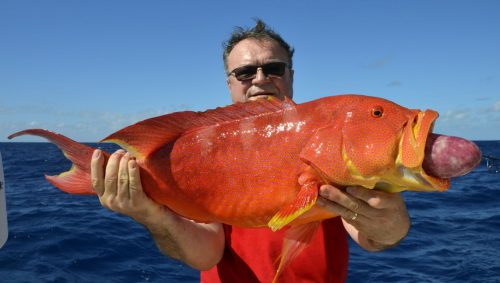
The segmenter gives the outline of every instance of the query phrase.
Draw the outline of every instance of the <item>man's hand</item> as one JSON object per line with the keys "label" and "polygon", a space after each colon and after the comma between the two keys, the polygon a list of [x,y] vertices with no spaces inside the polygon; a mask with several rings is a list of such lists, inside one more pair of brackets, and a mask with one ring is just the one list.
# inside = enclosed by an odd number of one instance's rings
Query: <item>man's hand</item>
{"label": "man's hand", "polygon": [[400,193],[390,193],[379,191],[366,189],[361,187],[348,187],[344,192],[330,185],[323,185],[320,189],[320,196],[317,203],[320,207],[335,213],[341,216],[344,224],[344,226],[355,242],[365,249],[371,251],[379,251],[397,245],[408,233],[410,226],[410,222],[404,201]]}
{"label": "man's hand", "polygon": [[158,247],[164,254],[184,262],[194,268],[200,270],[209,269],[219,262],[223,254],[225,242],[223,227],[220,223],[197,223],[188,219],[181,217],[162,205],[155,202],[146,195],[141,184],[139,168],[135,160],[129,154],[122,150],[117,151],[111,155],[104,171],[104,158],[101,150],[96,150],[91,161],[91,175],[93,187],[97,194],[102,205],[110,210],[127,215],[143,225],[149,230]]}
{"label": "man's hand", "polygon": [[122,150],[117,151],[111,155],[106,165],[106,170],[104,170],[104,159],[100,150],[96,150],[91,161],[91,175],[93,187],[97,194],[102,205],[111,210],[131,217],[141,224],[148,226],[148,220],[150,223],[152,217],[158,214],[163,214],[163,207],[153,201],[144,193],[140,179],[140,173],[136,162],[129,154]]}

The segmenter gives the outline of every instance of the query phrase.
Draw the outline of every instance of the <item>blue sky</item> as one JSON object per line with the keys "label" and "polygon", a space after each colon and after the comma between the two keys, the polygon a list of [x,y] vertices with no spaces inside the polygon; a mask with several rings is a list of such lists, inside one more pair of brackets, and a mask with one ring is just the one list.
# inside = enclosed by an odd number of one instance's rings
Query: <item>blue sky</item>
{"label": "blue sky", "polygon": [[[461,1],[452,0],[392,1],[200,1],[132,1],[116,0],[56,1],[0,0],[0,141],[6,141],[6,135],[25,128],[44,128],[59,132],[79,141],[96,141],[125,126],[149,117],[180,110],[203,110],[230,104],[221,57],[222,43],[236,26],[253,26],[255,17],[261,18],[282,35],[296,50],[294,58],[295,80],[294,88],[295,100],[299,103],[330,95],[352,93],[384,97],[410,108],[433,109],[440,113],[435,132],[478,140],[500,140],[500,1],[491,0]],[[43,141],[38,138],[19,138],[18,141]]]}

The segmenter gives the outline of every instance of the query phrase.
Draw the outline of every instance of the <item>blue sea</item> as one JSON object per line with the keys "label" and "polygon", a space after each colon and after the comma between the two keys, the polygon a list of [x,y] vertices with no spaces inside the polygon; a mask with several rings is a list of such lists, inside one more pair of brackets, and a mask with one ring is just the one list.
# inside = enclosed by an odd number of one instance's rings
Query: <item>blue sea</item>
{"label": "blue sea", "polygon": [[[167,258],[160,253],[144,228],[130,219],[102,208],[95,196],[81,196],[62,193],[45,181],[43,174],[53,175],[67,170],[70,164],[53,144],[46,143],[0,143],[0,151],[3,155],[9,225],[9,239],[0,251],[0,282],[199,282],[199,273],[177,261]],[[428,193],[404,192],[412,222],[412,227],[409,234],[398,247],[379,253],[369,253],[351,243],[349,275],[348,282],[500,282],[500,174],[488,169],[484,160],[479,168],[467,175],[453,180],[450,190],[440,193]],[[481,141],[477,143],[485,154],[500,157],[500,141]],[[105,148],[110,145],[100,145]]]}

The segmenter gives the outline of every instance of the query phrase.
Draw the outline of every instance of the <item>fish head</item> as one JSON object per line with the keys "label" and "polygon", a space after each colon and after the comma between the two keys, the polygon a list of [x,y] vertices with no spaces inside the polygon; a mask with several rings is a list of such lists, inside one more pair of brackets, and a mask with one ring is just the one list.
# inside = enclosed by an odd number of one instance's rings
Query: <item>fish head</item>
{"label": "fish head", "polygon": [[329,182],[340,186],[359,185],[372,189],[374,188],[391,192],[406,190],[419,190],[428,191],[443,190],[449,187],[449,180],[434,177],[426,174],[422,167],[425,154],[426,141],[433,129],[434,123],[438,117],[438,112],[430,110],[409,109],[387,100],[381,98],[355,95],[346,95],[337,99],[333,105],[337,105],[334,111],[336,116],[335,125],[321,129],[316,134],[310,141],[311,148],[306,147],[301,154],[302,158],[322,173]]}
{"label": "fish head", "polygon": [[367,186],[393,192],[407,189],[418,190],[444,190],[450,185],[446,180],[430,176],[423,170],[422,166],[425,155],[425,148],[427,139],[432,130],[438,115],[437,111],[429,110],[408,109],[385,99],[371,97],[362,99],[355,103],[351,103],[350,109],[345,112],[342,134],[343,147],[342,156],[347,168],[353,177],[362,180]]}

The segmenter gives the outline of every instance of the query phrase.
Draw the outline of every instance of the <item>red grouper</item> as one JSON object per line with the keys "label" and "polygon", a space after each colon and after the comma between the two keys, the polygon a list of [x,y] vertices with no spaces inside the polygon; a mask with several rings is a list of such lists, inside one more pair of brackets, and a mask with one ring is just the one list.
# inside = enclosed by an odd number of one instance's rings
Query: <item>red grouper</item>
{"label": "red grouper", "polygon": [[[117,143],[134,156],[139,166],[144,190],[149,197],[184,217],[203,223],[216,222],[245,227],[268,227],[273,230],[288,228],[275,280],[294,257],[305,247],[322,220],[336,216],[315,205],[320,185],[329,184],[341,188],[354,185],[390,192],[399,192],[404,190],[427,191],[443,191],[450,187],[450,178],[468,173],[481,161],[481,153],[474,143],[460,138],[433,134],[432,129],[438,113],[431,110],[424,111],[408,109],[384,99],[359,95],[341,95],[322,98],[297,105],[290,100],[269,99],[236,104],[203,112],[177,112],[145,120],[118,131],[102,141]],[[76,142],[64,136],[43,129],[29,129],[13,134],[9,138],[27,134],[41,136],[56,144],[74,164],[70,170],[57,176],[46,176],[47,180],[63,191],[74,194],[94,194],[90,176],[90,163],[94,148]]]}

